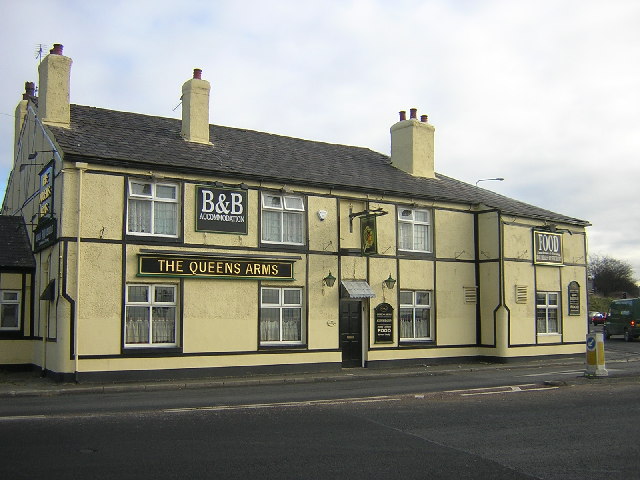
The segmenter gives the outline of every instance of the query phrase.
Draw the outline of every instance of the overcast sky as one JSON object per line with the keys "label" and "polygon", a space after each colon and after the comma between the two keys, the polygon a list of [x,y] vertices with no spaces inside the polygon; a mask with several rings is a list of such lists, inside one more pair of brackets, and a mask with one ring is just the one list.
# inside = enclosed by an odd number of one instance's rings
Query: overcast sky
{"label": "overcast sky", "polygon": [[479,185],[510,197],[593,223],[588,229],[590,252],[629,261],[640,279],[640,2],[636,0],[423,0],[333,1],[329,0],[123,1],[0,0],[0,61],[0,194],[3,198],[13,154],[13,114],[27,81],[37,82],[37,45],[63,43],[65,55],[72,58],[71,103],[178,118],[181,86],[197,67],[212,84],[210,122],[315,140],[368,147],[388,155],[390,151],[389,127],[398,120],[398,111],[416,107],[436,128],[436,171],[473,184],[482,178],[505,177],[504,182],[484,182]]}

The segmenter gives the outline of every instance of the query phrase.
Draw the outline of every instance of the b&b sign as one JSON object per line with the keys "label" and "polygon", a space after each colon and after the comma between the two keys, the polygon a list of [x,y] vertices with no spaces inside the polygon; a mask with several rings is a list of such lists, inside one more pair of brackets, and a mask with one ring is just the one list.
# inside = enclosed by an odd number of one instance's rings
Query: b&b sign
{"label": "b&b sign", "polygon": [[237,190],[233,189],[204,186],[196,186],[196,231],[243,234],[247,234],[247,191],[240,189]]}
{"label": "b&b sign", "polygon": [[543,232],[539,231],[534,231],[534,240],[535,254],[534,263],[549,264],[563,264],[562,239],[562,235],[558,233]]}

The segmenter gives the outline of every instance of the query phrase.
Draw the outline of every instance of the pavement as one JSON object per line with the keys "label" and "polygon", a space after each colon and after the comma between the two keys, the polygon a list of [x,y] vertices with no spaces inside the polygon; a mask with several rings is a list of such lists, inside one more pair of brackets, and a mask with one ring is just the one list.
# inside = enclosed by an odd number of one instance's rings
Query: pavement
{"label": "pavement", "polygon": [[[49,377],[42,376],[39,371],[13,371],[0,369],[0,398],[32,396],[42,396],[151,391],[211,388],[299,383],[332,382],[395,377],[453,375],[467,372],[494,370],[497,376],[508,370],[523,369],[538,369],[550,367],[558,369],[586,370],[585,355],[563,357],[537,357],[513,359],[508,363],[493,363],[485,361],[471,360],[454,363],[406,368],[354,368],[325,373],[303,373],[272,375],[256,375],[241,377],[219,377],[131,382],[75,383],[57,382]],[[608,371],[608,376],[590,377],[585,374],[563,379],[561,383],[566,384],[587,383],[591,381],[610,382],[619,379],[636,379],[640,382],[640,354],[635,352],[617,352],[605,352],[606,367]]]}

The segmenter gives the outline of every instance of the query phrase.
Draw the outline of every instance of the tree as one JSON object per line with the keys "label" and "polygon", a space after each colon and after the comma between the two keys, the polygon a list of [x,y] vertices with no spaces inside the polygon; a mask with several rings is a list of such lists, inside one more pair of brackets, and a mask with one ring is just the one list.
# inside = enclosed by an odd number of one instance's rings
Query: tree
{"label": "tree", "polygon": [[634,296],[638,296],[638,288],[635,284],[633,276],[633,267],[627,262],[623,261],[607,256],[589,255],[588,275],[593,279],[593,284],[594,290],[604,296],[608,296],[612,293],[617,292],[624,292]]}

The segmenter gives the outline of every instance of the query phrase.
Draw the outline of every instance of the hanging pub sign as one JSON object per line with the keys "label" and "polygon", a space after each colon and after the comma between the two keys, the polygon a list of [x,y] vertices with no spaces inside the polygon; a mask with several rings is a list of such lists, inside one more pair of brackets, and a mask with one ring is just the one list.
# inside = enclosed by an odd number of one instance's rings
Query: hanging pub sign
{"label": "hanging pub sign", "polygon": [[568,314],[576,316],[580,314],[580,287],[577,281],[571,281],[568,286],[568,300],[569,298]]}
{"label": "hanging pub sign", "polygon": [[382,303],[375,307],[374,323],[375,333],[375,343],[393,343],[393,307],[387,303]]}
{"label": "hanging pub sign", "polygon": [[534,263],[539,264],[548,264],[559,265],[563,263],[562,240],[562,234],[543,231],[534,231]]}
{"label": "hanging pub sign", "polygon": [[361,250],[363,255],[369,255],[378,253],[377,248],[377,239],[376,216],[372,215],[367,215],[360,218],[361,224]]}
{"label": "hanging pub sign", "polygon": [[55,243],[57,239],[57,221],[53,216],[49,215],[40,219],[34,231],[34,252],[37,252]]}
{"label": "hanging pub sign", "polygon": [[52,160],[48,165],[43,168],[39,174],[40,181],[40,185],[38,197],[38,222],[34,232],[34,251],[39,251],[55,243],[57,239],[57,222],[54,216],[54,163]]}
{"label": "hanging pub sign", "polygon": [[261,280],[265,279],[278,280],[293,280],[293,268],[294,260],[222,257],[170,254],[138,254],[138,276],[175,277],[184,277],[242,279],[250,279]]}
{"label": "hanging pub sign", "polygon": [[247,191],[242,189],[234,189],[210,186],[196,186],[196,231],[209,232],[241,234],[247,234]]}
{"label": "hanging pub sign", "polygon": [[54,178],[53,171],[54,163],[50,162],[39,174],[40,180],[39,203],[39,216],[42,217],[53,214],[53,189],[54,185],[53,182]]}

